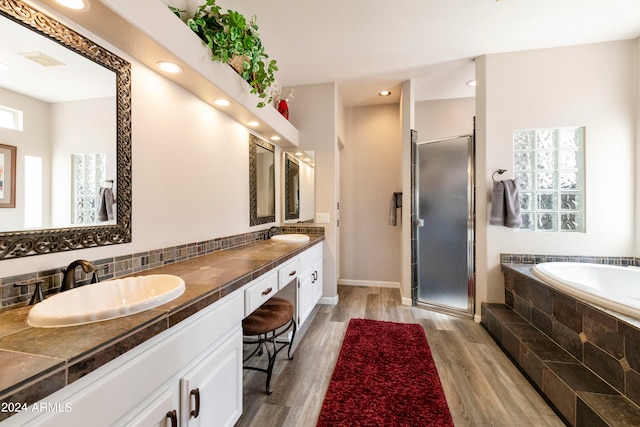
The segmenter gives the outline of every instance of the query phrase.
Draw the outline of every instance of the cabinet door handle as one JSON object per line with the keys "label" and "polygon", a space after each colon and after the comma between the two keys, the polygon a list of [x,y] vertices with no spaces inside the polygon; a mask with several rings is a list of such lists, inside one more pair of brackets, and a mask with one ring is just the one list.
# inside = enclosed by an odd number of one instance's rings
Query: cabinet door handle
{"label": "cabinet door handle", "polygon": [[196,418],[199,416],[200,408],[200,395],[199,388],[194,388],[196,389],[191,390],[190,395],[195,397],[195,409],[190,411],[190,417]]}
{"label": "cabinet door handle", "polygon": [[262,292],[262,296],[265,296],[272,292],[272,287],[270,287],[268,288]]}
{"label": "cabinet door handle", "polygon": [[174,410],[167,412],[166,417],[167,418],[169,418],[171,427],[177,427],[177,414],[176,410]]}
{"label": "cabinet door handle", "polygon": [[289,275],[290,276],[294,276],[296,274],[296,270],[294,270],[290,272]]}

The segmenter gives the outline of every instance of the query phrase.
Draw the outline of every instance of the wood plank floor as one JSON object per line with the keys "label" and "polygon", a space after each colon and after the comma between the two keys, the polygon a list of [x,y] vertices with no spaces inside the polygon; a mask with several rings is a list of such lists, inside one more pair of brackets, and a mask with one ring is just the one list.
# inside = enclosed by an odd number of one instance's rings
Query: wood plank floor
{"label": "wood plank floor", "polygon": [[362,318],[420,324],[424,327],[454,422],[456,426],[564,426],[562,422],[479,325],[471,320],[402,305],[399,289],[368,287],[338,286],[339,304],[335,306],[319,305],[296,337],[293,360],[287,360],[284,350],[278,356],[272,381],[273,394],[265,395],[265,373],[244,370],[244,384],[243,415],[235,426],[265,427],[270,426],[311,427],[315,425],[328,386],[347,325],[351,318]]}

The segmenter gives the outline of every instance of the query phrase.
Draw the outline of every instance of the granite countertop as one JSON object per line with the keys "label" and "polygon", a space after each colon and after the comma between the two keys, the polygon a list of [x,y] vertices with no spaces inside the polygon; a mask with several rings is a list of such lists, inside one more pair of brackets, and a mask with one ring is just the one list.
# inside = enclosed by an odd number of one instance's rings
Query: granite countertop
{"label": "granite countertop", "polygon": [[[302,243],[285,243],[268,241],[258,241],[145,271],[134,275],[169,274],[180,276],[186,283],[185,292],[175,300],[150,310],[124,317],[85,325],[59,328],[35,328],[27,326],[26,320],[30,305],[0,311],[0,402],[33,403],[71,383],[113,359],[228,295],[239,288],[324,239],[323,234],[310,235],[310,241]],[[12,414],[0,413],[0,421]]]}

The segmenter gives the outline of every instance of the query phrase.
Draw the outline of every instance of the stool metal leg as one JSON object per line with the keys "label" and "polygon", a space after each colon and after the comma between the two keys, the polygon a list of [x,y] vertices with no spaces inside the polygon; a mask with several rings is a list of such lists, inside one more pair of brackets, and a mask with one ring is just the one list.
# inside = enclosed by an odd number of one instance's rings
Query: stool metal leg
{"label": "stool metal leg", "polygon": [[[256,348],[246,357],[242,360],[245,362],[257,354],[261,356],[263,345],[267,352],[268,362],[267,369],[251,366],[242,365],[244,369],[259,371],[267,374],[266,385],[266,393],[271,395],[272,391],[270,384],[272,373],[275,363],[277,354],[283,349],[288,346],[288,359],[292,360],[291,350],[297,328],[297,326],[293,318],[280,332],[272,331],[258,335],[256,340],[244,340],[244,344],[256,344]],[[277,339],[293,327],[292,338],[286,342],[278,342]],[[269,346],[271,342],[272,352]],[[282,344],[279,348],[277,344]]]}

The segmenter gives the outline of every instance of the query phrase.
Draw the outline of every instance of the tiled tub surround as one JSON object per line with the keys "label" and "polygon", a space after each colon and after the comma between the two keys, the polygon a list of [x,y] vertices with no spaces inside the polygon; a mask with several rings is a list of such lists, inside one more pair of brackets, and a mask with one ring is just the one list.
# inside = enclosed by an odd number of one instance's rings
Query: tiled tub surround
{"label": "tiled tub surround", "polygon": [[580,426],[621,425],[638,425],[640,421],[640,341],[640,321],[574,298],[547,286],[532,274],[530,265],[503,264],[502,268],[505,278],[505,304],[482,304],[482,323],[504,350],[569,424]]}
{"label": "tiled tub surround", "polygon": [[[34,328],[26,326],[26,318],[30,307],[23,304],[3,310],[0,315],[0,403],[32,403],[40,400],[89,373],[115,358],[217,301],[322,240],[323,234],[310,234],[310,241],[303,243],[282,243],[260,240],[256,240],[223,250],[216,250],[208,254],[181,260],[182,249],[171,251],[177,255],[164,260],[164,265],[148,268],[139,274],[173,274],[182,277],[186,284],[186,291],[175,300],[151,310],[125,317],[81,326],[48,329]],[[10,417],[10,413],[0,411],[0,420]],[[133,265],[127,272],[134,273]],[[133,263],[134,257],[130,257],[128,262]],[[138,258],[152,256],[147,254]],[[189,244],[184,250],[188,252]]]}
{"label": "tiled tub surround", "polygon": [[[92,264],[99,269],[99,276],[101,280],[121,277],[208,254],[244,245],[248,243],[265,239],[265,235],[268,230],[260,230],[252,232],[205,241],[164,248],[150,251],[97,260],[93,260]],[[62,266],[58,268],[8,277],[0,278],[1,302],[3,308],[22,304],[30,299],[35,289],[35,282],[41,281],[44,295],[55,294],[60,287],[63,275],[61,269],[67,266]],[[324,234],[324,227],[308,226],[296,224],[281,226],[281,231],[285,234]],[[84,274],[81,269],[77,269],[78,284],[90,283],[91,275]],[[13,285],[27,285],[17,287]]]}

